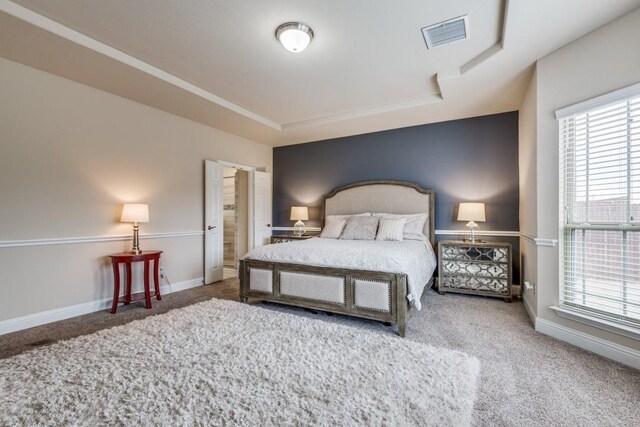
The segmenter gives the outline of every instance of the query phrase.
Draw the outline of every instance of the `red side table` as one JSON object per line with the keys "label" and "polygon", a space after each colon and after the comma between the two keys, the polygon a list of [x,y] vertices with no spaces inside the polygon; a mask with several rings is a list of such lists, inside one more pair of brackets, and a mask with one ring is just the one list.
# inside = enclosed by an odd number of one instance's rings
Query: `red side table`
{"label": "red side table", "polygon": [[[160,294],[158,273],[160,256],[163,251],[144,251],[140,254],[123,253],[108,255],[111,259],[114,273],[114,295],[111,313],[116,314],[118,303],[123,303],[127,305],[132,302],[145,300],[147,309],[152,309],[151,298],[154,295],[158,301],[162,299]],[[144,296],[139,298],[132,299],[131,290],[131,264],[135,262],[144,262]],[[120,297],[120,271],[119,264],[125,264],[126,272],[126,291],[124,296]],[[150,261],[154,261],[154,281],[155,293],[151,295],[149,282],[150,270]]]}

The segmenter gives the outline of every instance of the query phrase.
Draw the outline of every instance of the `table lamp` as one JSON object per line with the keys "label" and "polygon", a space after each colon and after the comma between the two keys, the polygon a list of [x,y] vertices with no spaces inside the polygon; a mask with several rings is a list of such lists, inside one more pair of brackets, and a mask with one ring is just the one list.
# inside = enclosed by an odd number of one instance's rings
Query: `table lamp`
{"label": "table lamp", "polygon": [[149,219],[148,204],[124,204],[121,217],[121,222],[126,222],[133,223],[133,245],[129,253],[137,255],[143,253],[142,252],[139,246],[139,235],[138,237],[139,228],[138,223],[148,223]]}
{"label": "table lamp", "polygon": [[465,227],[470,232],[471,238],[471,243],[476,243],[475,236],[475,230],[478,226],[475,221],[484,222],[486,221],[485,212],[485,203],[461,202],[459,206],[457,221],[468,221]]}
{"label": "table lamp", "polygon": [[304,206],[303,207],[297,206],[292,206],[291,209],[290,221],[298,220],[294,225],[294,235],[300,236],[306,233],[306,228],[303,221],[308,220],[308,208]]}

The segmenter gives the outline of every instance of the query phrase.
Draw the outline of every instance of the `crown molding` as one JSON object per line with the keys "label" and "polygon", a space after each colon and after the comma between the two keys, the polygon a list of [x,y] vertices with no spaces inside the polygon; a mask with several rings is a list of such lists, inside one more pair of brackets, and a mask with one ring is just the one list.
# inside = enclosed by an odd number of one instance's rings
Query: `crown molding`
{"label": "crown molding", "polygon": [[442,89],[442,81],[458,78],[469,72],[473,69],[486,61],[504,49],[509,7],[509,0],[504,0],[504,5],[502,11],[502,16],[500,34],[500,39],[493,45],[470,60],[458,68],[453,68],[440,71],[434,76],[435,83],[437,87],[437,92],[430,96],[369,107],[351,110],[300,121],[285,123],[281,125],[283,131],[288,130],[327,124],[352,119],[364,117],[371,115],[384,113],[423,106],[444,101],[445,95]]}
{"label": "crown molding", "polygon": [[310,119],[282,124],[282,130],[288,130],[320,125],[352,119],[364,117],[372,115],[390,112],[427,105],[443,101],[442,92],[438,83],[438,93],[430,96],[408,100],[351,110]]}
{"label": "crown molding", "polygon": [[200,87],[186,81],[161,69],[92,38],[33,11],[8,0],[0,0],[0,10],[12,16],[65,39],[150,75],[182,89],[208,101],[218,105],[275,130],[281,131],[283,127],[279,124],[216,95]]}
{"label": "crown molding", "polygon": [[298,121],[285,123],[278,123],[245,108],[150,64],[132,56],[24,7],[9,0],[0,0],[0,10],[12,16],[65,39],[150,75],[208,101],[277,131],[283,131],[327,124],[428,105],[444,101],[445,97],[442,88],[441,81],[460,77],[487,60],[503,49],[504,44],[509,5],[509,0],[504,0],[501,34],[499,41],[460,67],[439,72],[434,77],[438,89],[435,94],[417,98],[350,110]]}

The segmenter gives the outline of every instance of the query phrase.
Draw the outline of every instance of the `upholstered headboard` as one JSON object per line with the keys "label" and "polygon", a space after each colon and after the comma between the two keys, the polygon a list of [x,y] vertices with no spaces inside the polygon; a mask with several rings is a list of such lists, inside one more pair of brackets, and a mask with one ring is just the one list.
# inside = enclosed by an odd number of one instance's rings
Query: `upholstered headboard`
{"label": "upholstered headboard", "polygon": [[371,212],[403,214],[428,213],[428,219],[424,227],[424,233],[431,242],[435,244],[434,215],[435,196],[433,190],[423,188],[417,184],[402,181],[380,180],[359,182],[335,189],[324,197],[323,220],[327,215],[344,214],[355,214],[365,212]]}

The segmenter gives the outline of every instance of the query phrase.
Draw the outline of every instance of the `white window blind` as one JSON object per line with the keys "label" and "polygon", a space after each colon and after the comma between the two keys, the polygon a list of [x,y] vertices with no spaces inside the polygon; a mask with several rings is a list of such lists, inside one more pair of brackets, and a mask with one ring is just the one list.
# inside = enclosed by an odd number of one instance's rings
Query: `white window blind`
{"label": "white window blind", "polygon": [[640,90],[627,90],[622,97],[611,94],[592,100],[580,104],[584,108],[579,112],[575,106],[560,110],[560,115],[561,183],[561,278],[560,305],[597,317],[634,327],[640,328]]}

